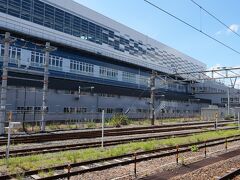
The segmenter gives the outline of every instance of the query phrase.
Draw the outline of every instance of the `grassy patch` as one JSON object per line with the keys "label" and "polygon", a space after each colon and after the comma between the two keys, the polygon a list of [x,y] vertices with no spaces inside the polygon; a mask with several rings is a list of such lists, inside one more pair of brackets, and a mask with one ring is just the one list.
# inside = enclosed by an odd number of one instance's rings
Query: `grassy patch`
{"label": "grassy patch", "polygon": [[129,153],[133,153],[138,151],[142,151],[151,150],[162,147],[171,146],[181,145],[182,144],[198,142],[207,140],[212,139],[226,137],[236,135],[240,135],[240,130],[223,130],[221,131],[209,132],[193,135],[186,137],[179,137],[160,140],[152,140],[144,142],[134,142],[120,145],[103,149],[99,148],[92,148],[81,150],[73,151],[69,151],[54,153],[33,155],[31,156],[10,158],[8,164],[8,168],[6,168],[6,160],[0,160],[0,172],[7,172],[12,173],[21,172],[24,170],[32,170],[42,168],[51,168],[52,166],[70,163],[80,162],[90,160],[120,155],[123,155]]}
{"label": "grassy patch", "polygon": [[227,123],[229,124],[224,124],[224,126],[233,127],[237,127],[239,125],[236,123]]}
{"label": "grassy patch", "polygon": [[131,120],[125,115],[119,114],[115,114],[108,122],[110,126],[119,127],[121,127],[122,125],[126,125],[125,126],[130,124],[131,122]]}
{"label": "grassy patch", "polygon": [[50,169],[46,172],[41,171],[37,174],[42,178],[50,176],[53,176],[54,175],[54,171],[51,169]]}

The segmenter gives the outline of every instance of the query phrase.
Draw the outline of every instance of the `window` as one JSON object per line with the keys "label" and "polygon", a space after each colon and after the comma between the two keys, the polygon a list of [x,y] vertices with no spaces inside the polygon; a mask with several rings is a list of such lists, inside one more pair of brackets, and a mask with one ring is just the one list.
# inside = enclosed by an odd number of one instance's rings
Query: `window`
{"label": "window", "polygon": [[149,81],[149,78],[144,76],[140,76],[139,78],[139,82],[142,86],[143,85],[147,86]]}
{"label": "window", "polygon": [[72,34],[72,22],[73,16],[70,14],[66,12],[65,11],[64,22],[64,32],[68,34]]}
{"label": "window", "polygon": [[8,3],[8,14],[9,14],[16,17],[20,17],[20,9],[21,5],[19,0],[9,0]]}
{"label": "window", "polygon": [[71,107],[64,107],[64,111],[63,109],[64,113],[69,113],[70,114],[75,113],[75,108]]}
{"label": "window", "polygon": [[[23,112],[28,113],[32,113],[30,114],[36,113],[40,113],[42,111],[42,107],[40,106],[24,106],[26,107],[22,106],[20,106],[16,108],[18,114],[19,113],[25,113]],[[46,112],[48,112],[48,106],[46,109]]]}
{"label": "window", "polygon": [[20,60],[21,58],[21,49],[20,48],[16,48],[16,54],[17,52],[16,59]]}
{"label": "window", "polygon": [[[45,61],[45,55],[42,53],[32,51],[31,54],[31,63],[32,61],[31,65],[37,67],[42,67],[44,65]],[[62,68],[62,64],[63,58],[56,56],[50,55],[49,58],[49,63],[50,69],[58,70]]]}
{"label": "window", "polygon": [[112,114],[114,112],[113,108],[98,108],[97,112],[98,110],[98,113],[101,113],[104,109],[105,113],[110,114]]}
{"label": "window", "polygon": [[123,72],[123,81],[127,82],[136,83],[136,74],[135,74],[128,72]]}
{"label": "window", "polygon": [[31,0],[22,0],[21,18],[26,20],[31,21],[32,9],[32,4]]}
{"label": "window", "polygon": [[99,108],[98,107],[97,112],[100,113],[104,110],[106,109],[103,108]]}
{"label": "window", "polygon": [[76,108],[76,112],[79,113],[86,113],[87,112],[87,108],[79,107],[81,108]]}
{"label": "window", "polygon": [[111,114],[113,113],[113,108],[107,108],[106,113]]}
{"label": "window", "polygon": [[82,113],[86,113],[87,112],[87,108],[81,107],[64,107],[63,112],[67,114]]}
{"label": "window", "polygon": [[4,55],[4,48],[5,47],[1,46],[1,54],[2,58]]}
{"label": "window", "polygon": [[63,25],[64,15],[64,11],[61,10],[56,8],[55,11],[55,29],[59,31],[63,32]]}
{"label": "window", "polygon": [[95,42],[95,35],[96,25],[93,23],[89,22],[88,36],[88,40],[94,42]]}
{"label": "window", "polygon": [[51,6],[47,4],[45,4],[45,11],[44,22],[44,26],[48,27],[53,29],[54,27],[54,16],[55,8],[54,8]]}
{"label": "window", "polygon": [[101,27],[97,25],[96,26],[96,34],[95,32],[96,36],[96,40],[95,38],[96,41],[94,41],[98,44],[102,44],[102,27]]}
{"label": "window", "polygon": [[43,25],[44,13],[44,3],[38,0],[37,0],[32,1],[34,2],[33,9],[33,22],[38,24]]}
{"label": "window", "polygon": [[108,30],[107,29],[103,29],[102,32],[102,39],[103,43],[108,44]]}
{"label": "window", "polygon": [[88,73],[92,74],[94,71],[94,65],[92,64],[90,64],[78,61],[72,60],[70,62],[70,70],[73,70],[74,72],[83,73]]}
{"label": "window", "polygon": [[[19,48],[15,48],[17,47],[10,46],[9,48],[9,52],[10,62],[13,63],[18,63],[14,60],[20,60],[21,58],[21,49]],[[3,58],[4,54],[4,46],[1,46],[1,52],[0,56],[2,56]]]}
{"label": "window", "polygon": [[81,27],[81,18],[75,16],[71,17],[73,18],[72,33],[74,36],[80,37]]}
{"label": "window", "polygon": [[99,72],[100,76],[101,76],[112,79],[117,79],[118,73],[118,71],[117,70],[105,67],[100,67]]}
{"label": "window", "polygon": [[80,35],[81,39],[88,39],[88,26],[89,22],[83,19],[82,18],[81,27],[81,37]]}
{"label": "window", "polygon": [[7,11],[7,0],[0,0],[0,12],[6,13]]}
{"label": "window", "polygon": [[[81,39],[90,41],[94,43],[102,45],[103,43],[116,50],[116,51],[127,52],[132,55],[136,56],[140,56],[144,59],[148,60],[160,65],[168,66],[173,63],[176,64],[175,60],[178,60],[179,63],[184,64],[185,63],[184,67],[179,64],[179,68],[183,71],[190,71],[190,69],[200,68],[192,63],[186,63],[186,60],[182,60],[181,58],[178,58],[171,54],[169,54],[165,51],[159,51],[159,49],[148,44],[143,44],[142,42],[131,39],[128,35],[120,36],[119,33],[114,31],[109,28],[100,26],[94,22],[84,19],[43,2],[43,0],[0,0],[0,12],[7,13],[10,15],[21,18],[28,21],[62,32],[81,38]],[[126,78],[126,81],[130,82],[135,81],[133,76],[132,79]],[[158,62],[160,58],[162,61]]]}

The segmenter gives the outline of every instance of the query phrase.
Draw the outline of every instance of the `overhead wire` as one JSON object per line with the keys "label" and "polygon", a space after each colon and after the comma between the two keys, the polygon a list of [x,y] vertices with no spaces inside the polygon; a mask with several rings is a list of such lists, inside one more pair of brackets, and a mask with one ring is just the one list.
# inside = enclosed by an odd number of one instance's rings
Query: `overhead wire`
{"label": "overhead wire", "polygon": [[186,25],[195,30],[199,32],[204,35],[220,44],[236,53],[240,55],[240,51],[236,50],[230,46],[219,40],[218,40],[210,35],[204,32],[196,27],[185,21],[181,19],[169,12],[161,8],[155,4],[154,4],[151,2],[147,0],[144,0],[145,2],[159,10],[170,16]]}
{"label": "overhead wire", "polygon": [[194,0],[190,0],[190,1],[200,8],[200,9],[204,11],[213,18],[229,30],[239,37],[240,37],[240,34],[239,34],[235,31],[232,29],[222,21],[214,15],[200,5],[196,2]]}

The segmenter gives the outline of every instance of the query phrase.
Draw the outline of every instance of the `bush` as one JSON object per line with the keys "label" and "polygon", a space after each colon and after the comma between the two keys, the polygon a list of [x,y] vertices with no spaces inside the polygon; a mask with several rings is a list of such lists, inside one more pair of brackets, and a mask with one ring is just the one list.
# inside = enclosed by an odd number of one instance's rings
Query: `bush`
{"label": "bush", "polygon": [[87,122],[87,128],[91,129],[92,128],[96,128],[96,123],[89,121],[91,122]]}
{"label": "bush", "polygon": [[130,121],[126,115],[118,114],[116,114],[110,119],[109,124],[115,127],[121,127],[121,125],[126,125],[130,124]]}
{"label": "bush", "polygon": [[199,150],[198,146],[197,145],[193,145],[190,147],[192,152],[198,152]]}

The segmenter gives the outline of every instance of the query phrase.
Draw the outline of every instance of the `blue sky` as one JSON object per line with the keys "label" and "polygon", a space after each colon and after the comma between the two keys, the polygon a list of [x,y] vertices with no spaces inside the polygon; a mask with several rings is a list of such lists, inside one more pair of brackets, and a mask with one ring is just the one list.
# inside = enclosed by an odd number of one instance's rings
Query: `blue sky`
{"label": "blue sky", "polygon": [[[226,48],[183,24],[169,16],[154,8],[142,0],[74,0],[106,16],[132,28],[157,40],[186,54],[207,64],[208,68],[215,66],[224,66],[228,67],[233,66],[239,66],[240,55]],[[148,0],[151,2],[168,11],[187,22],[201,29],[206,33],[234,48],[235,50],[240,51],[240,38],[220,24],[198,7],[189,0]],[[240,34],[240,0],[194,0],[199,4],[217,17],[234,30]]]}

